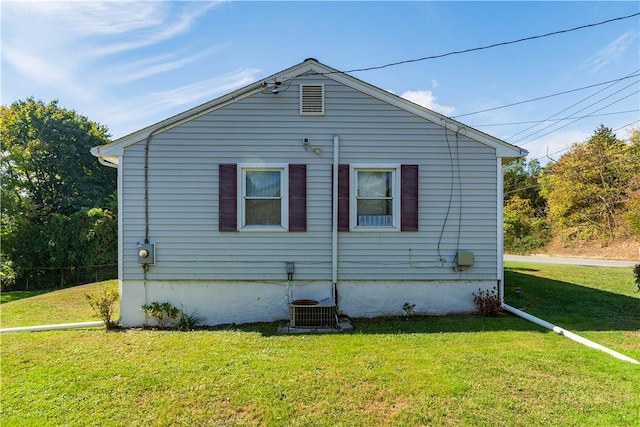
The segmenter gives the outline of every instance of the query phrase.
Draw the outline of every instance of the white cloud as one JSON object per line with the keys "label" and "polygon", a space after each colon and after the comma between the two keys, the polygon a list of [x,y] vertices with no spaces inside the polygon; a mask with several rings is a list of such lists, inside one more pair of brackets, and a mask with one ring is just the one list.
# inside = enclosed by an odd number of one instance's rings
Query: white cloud
{"label": "white cloud", "polygon": [[114,84],[122,84],[149,77],[156,74],[167,72],[184,67],[184,66],[204,58],[226,47],[226,43],[222,45],[203,50],[193,54],[189,54],[183,51],[143,58],[132,62],[115,65],[111,67],[103,78],[107,81]]}
{"label": "white cloud", "polygon": [[427,90],[420,90],[416,91],[407,91],[402,93],[401,97],[427,108],[442,114],[449,116],[453,115],[456,111],[454,107],[446,106],[441,105],[437,103],[437,97],[431,91]]}
{"label": "white cloud", "polygon": [[177,6],[163,2],[8,2],[3,5],[2,23],[3,31],[3,61],[27,77],[43,85],[61,84],[64,78],[68,83],[79,79],[98,57],[152,45],[172,38],[189,30],[198,17],[219,3],[209,2],[181,3]]}
{"label": "white cloud", "polygon": [[65,107],[74,109],[108,126],[114,132],[129,129],[133,120],[144,123],[148,119],[155,119],[154,114],[173,114],[172,106],[205,99],[213,93],[246,84],[248,76],[253,76],[255,71],[242,70],[232,78],[224,77],[209,79],[164,92],[176,97],[172,100],[162,97],[163,91],[144,95],[148,88],[170,88],[174,84],[170,81],[150,80],[153,76],[182,68],[201,60],[228,46],[224,43],[208,44],[207,48],[190,44],[179,50],[165,48],[162,44],[189,32],[203,15],[223,2],[99,1],[35,1],[31,2],[3,2],[1,18],[2,34],[2,64],[3,74],[2,89],[3,103],[30,96],[59,99]]}
{"label": "white cloud", "polygon": [[629,30],[608,44],[587,60],[586,65],[587,68],[592,68],[597,71],[605,67],[618,58],[622,56],[624,52],[628,49],[633,42],[638,36],[638,30]]}
{"label": "white cloud", "polygon": [[147,93],[142,96],[131,99],[100,113],[109,118],[110,122],[119,124],[110,129],[114,137],[119,137],[138,130],[142,126],[146,126],[164,119],[185,109],[210,100],[256,81],[260,70],[252,68],[245,68],[191,84],[185,85],[171,90]]}

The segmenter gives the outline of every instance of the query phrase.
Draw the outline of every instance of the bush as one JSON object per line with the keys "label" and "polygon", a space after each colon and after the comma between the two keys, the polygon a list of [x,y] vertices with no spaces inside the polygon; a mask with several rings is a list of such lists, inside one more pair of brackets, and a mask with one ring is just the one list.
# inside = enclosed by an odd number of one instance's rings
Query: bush
{"label": "bush", "polygon": [[498,290],[498,286],[494,286],[492,289],[482,290],[478,289],[478,294],[474,293],[473,296],[473,301],[479,313],[486,316],[496,316],[500,313],[501,309],[501,301]]}
{"label": "bush", "polygon": [[640,293],[640,264],[635,265],[635,266],[633,270],[635,278],[635,282],[637,287],[637,289]]}
{"label": "bush", "polygon": [[104,323],[107,330],[113,329],[117,324],[112,319],[115,304],[119,296],[118,291],[104,287],[102,287],[101,293],[94,295],[85,294],[85,296],[89,304],[99,316]]}
{"label": "bush", "polygon": [[183,311],[181,311],[181,314],[176,323],[176,328],[180,331],[190,331],[194,329],[201,324],[203,320],[201,317],[197,316],[195,310],[192,314],[187,314]]}
{"label": "bush", "polygon": [[145,312],[147,316],[156,319],[158,328],[164,329],[168,327],[170,323],[176,319],[180,313],[180,309],[179,309],[168,302],[160,303],[155,301],[148,305],[143,305],[142,308]]}

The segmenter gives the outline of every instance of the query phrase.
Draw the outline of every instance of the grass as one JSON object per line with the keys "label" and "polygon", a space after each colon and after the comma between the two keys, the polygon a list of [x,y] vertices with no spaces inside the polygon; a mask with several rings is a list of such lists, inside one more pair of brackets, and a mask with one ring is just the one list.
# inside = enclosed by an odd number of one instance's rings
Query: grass
{"label": "grass", "polygon": [[[187,332],[137,330],[110,332],[97,329],[2,334],[2,403],[0,425],[44,425],[184,426],[203,425],[347,426],[391,425],[486,426],[634,426],[640,424],[640,368],[583,346],[516,317],[505,315],[495,318],[472,316],[421,317],[364,320],[355,318],[356,333],[344,335],[275,336],[275,324],[244,325],[227,330]],[[639,360],[640,340],[627,337],[640,331],[640,294],[634,291],[631,270],[509,263],[506,294],[508,303],[586,336],[607,338],[616,349]],[[45,310],[55,292],[2,305],[2,322],[29,317],[12,307],[40,298],[32,310]],[[603,319],[597,302],[611,306],[608,317]]]}
{"label": "grass", "polygon": [[[95,320],[101,320],[95,313],[87,302],[85,295],[96,293],[104,286],[114,289],[118,288],[118,280],[111,280],[92,284],[73,287],[54,291],[28,291],[6,292],[2,293],[3,302],[0,306],[0,327],[7,328],[48,324],[53,324],[77,322],[85,322]],[[114,318],[118,319],[119,313],[117,306]]]}
{"label": "grass", "polygon": [[0,295],[0,304],[2,304],[23,299],[28,298],[45,293],[51,292],[53,290],[35,290],[33,291],[23,291],[1,292]]}

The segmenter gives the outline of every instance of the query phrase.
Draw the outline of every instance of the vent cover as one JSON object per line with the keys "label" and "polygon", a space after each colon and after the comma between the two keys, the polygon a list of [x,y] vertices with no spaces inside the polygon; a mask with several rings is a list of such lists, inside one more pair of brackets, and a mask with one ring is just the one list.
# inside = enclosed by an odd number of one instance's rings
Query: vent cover
{"label": "vent cover", "polygon": [[324,115],[324,85],[300,85],[300,115]]}
{"label": "vent cover", "polygon": [[316,304],[317,305],[296,304],[294,302],[290,304],[290,326],[294,328],[299,328],[304,327],[308,328],[329,327],[333,328],[337,326],[336,319],[336,306],[332,305]]}

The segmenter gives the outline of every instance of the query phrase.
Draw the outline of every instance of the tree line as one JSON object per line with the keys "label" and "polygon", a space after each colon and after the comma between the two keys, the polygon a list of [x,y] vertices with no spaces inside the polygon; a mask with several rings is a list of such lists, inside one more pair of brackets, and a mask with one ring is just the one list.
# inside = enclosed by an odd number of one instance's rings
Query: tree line
{"label": "tree line", "polygon": [[[89,152],[92,147],[107,143],[110,138],[107,128],[73,111],[61,108],[56,101],[48,103],[30,98],[0,108],[0,135],[2,144],[0,210],[0,274],[3,290],[49,288],[117,277],[117,211],[116,170],[102,166]],[[604,244],[616,239],[640,238],[640,130],[634,129],[626,140],[618,138],[610,128],[600,126],[587,141],[576,143],[561,157],[543,167],[537,160],[520,160],[504,167],[504,242],[506,252],[526,253],[542,248],[555,236],[567,243],[594,240]]]}
{"label": "tree line", "polygon": [[633,129],[626,140],[618,138],[612,129],[601,125],[586,142],[575,143],[556,161],[551,161],[544,167],[536,160],[527,161],[521,160],[506,166],[504,172],[504,238],[505,250],[512,253],[528,253],[546,246],[554,236],[559,239],[567,246],[592,241],[604,246],[614,241],[640,238],[640,130]]}
{"label": "tree line", "polygon": [[61,108],[56,101],[48,103],[29,98],[0,108],[0,135],[2,146],[2,157],[0,161],[1,185],[0,211],[1,215],[0,254],[2,290],[47,288],[72,285],[117,277],[117,215],[116,170],[102,166],[90,153],[91,147],[107,143],[110,138],[107,128],[73,111]]}

